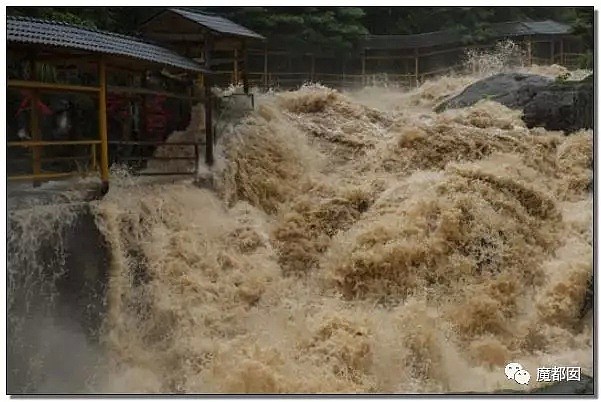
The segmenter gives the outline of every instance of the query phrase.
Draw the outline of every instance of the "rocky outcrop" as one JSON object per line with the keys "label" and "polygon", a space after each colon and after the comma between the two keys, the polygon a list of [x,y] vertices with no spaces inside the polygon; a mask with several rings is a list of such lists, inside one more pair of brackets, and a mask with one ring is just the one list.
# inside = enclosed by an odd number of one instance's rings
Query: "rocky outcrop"
{"label": "rocky outcrop", "polygon": [[537,75],[516,73],[502,73],[481,80],[467,87],[459,94],[451,98],[444,101],[434,108],[436,112],[441,112],[447,109],[458,108],[472,106],[480,100],[485,99],[496,101],[510,108],[523,108],[538,92],[552,84],[553,79]]}
{"label": "rocky outcrop", "polygon": [[550,130],[562,130],[568,133],[583,129],[593,129],[594,105],[593,80],[592,75],[581,81],[558,81],[540,90],[524,107],[523,119],[528,127],[540,126]]}
{"label": "rocky outcrop", "polygon": [[469,86],[458,95],[444,101],[435,107],[435,112],[441,112],[447,109],[471,106],[480,100],[485,99],[496,101],[510,108],[523,110],[523,119],[528,127],[543,127],[548,130],[559,130],[569,133],[582,129],[593,129],[594,108],[593,79],[592,75],[581,81],[568,81],[554,80],[550,78],[531,74],[511,73],[503,73],[479,81]]}

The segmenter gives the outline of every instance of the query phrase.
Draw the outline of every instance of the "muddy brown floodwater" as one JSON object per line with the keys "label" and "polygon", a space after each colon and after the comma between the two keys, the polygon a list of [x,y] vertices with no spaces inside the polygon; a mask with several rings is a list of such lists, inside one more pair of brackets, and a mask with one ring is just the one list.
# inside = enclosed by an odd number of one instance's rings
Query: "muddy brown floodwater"
{"label": "muddy brown floodwater", "polygon": [[105,199],[91,203],[98,227],[106,238],[112,259],[107,294],[108,311],[101,341],[106,361],[94,391],[105,392],[335,393],[344,392],[411,393],[526,389],[538,386],[535,380],[526,387],[505,379],[504,368],[509,361],[520,362],[535,378],[537,366],[580,366],[584,373],[592,373],[592,319],[578,317],[592,272],[592,197],[587,189],[592,173],[592,131],[570,135],[525,127],[517,112],[488,101],[438,115],[430,111],[436,102],[473,81],[475,77],[444,77],[409,92],[369,88],[345,95],[315,84],[296,91],[258,96],[256,110],[219,139],[214,191],[199,188],[189,181],[153,183],[117,174]]}

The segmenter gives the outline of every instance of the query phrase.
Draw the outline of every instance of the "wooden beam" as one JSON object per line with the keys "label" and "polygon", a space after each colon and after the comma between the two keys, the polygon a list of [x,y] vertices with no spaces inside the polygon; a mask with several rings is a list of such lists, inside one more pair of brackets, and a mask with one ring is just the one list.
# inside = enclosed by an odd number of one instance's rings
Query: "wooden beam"
{"label": "wooden beam", "polygon": [[152,32],[147,32],[144,36],[151,39],[162,41],[180,42],[203,41],[205,40],[205,35],[197,33],[174,33]]}
{"label": "wooden beam", "polygon": [[99,125],[99,138],[101,142],[101,152],[100,165],[102,185],[102,193],[105,194],[109,188],[109,170],[108,147],[107,116],[107,91],[106,68],[106,64],[104,56],[100,56],[98,63],[99,87],[99,107],[98,111]]}
{"label": "wooden beam", "polygon": [[170,98],[183,100],[188,101],[202,100],[205,96],[198,96],[182,95],[166,91],[158,91],[137,87],[113,86],[107,86],[107,93],[112,93],[126,94],[139,95],[164,96]]}
{"label": "wooden beam", "polygon": [[222,37],[220,38],[214,38],[212,48],[215,51],[232,51],[235,49],[241,49],[240,38],[234,38]]}
{"label": "wooden beam", "polygon": [[44,82],[19,80],[8,80],[7,86],[11,88],[17,88],[32,89],[47,92],[72,92],[95,93],[99,93],[99,88],[95,87],[81,86],[77,85],[61,84],[48,83]]}
{"label": "wooden beam", "polygon": [[36,57],[36,61],[52,64],[63,64],[61,65],[70,64],[78,65],[92,63],[96,62],[96,57],[93,55],[71,55],[51,54],[46,55],[41,55]]}
{"label": "wooden beam", "polygon": [[22,180],[24,181],[40,179],[50,179],[54,178],[75,176],[80,174],[77,172],[69,172],[67,173],[41,173],[30,175],[7,176],[7,180],[13,181],[17,181]]}
{"label": "wooden beam", "polygon": [[59,141],[46,141],[41,140],[37,141],[11,141],[7,142],[7,147],[23,147],[46,146],[53,146],[76,145],[86,145],[101,144],[101,140],[81,140]]}

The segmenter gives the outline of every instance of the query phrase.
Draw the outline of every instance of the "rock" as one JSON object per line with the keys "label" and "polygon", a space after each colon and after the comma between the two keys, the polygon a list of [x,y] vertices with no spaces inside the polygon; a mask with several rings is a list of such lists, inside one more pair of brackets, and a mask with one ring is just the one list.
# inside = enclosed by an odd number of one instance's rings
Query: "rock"
{"label": "rock", "polygon": [[554,383],[548,386],[542,387],[529,392],[531,394],[579,394],[594,395],[594,381],[593,377],[586,375],[581,375],[580,381],[566,381]]}
{"label": "rock", "polygon": [[[553,383],[545,386],[528,391],[515,390],[511,389],[503,389],[490,393],[496,395],[511,394],[535,394],[578,395],[594,395],[594,381],[593,377],[581,373],[581,377],[580,381],[565,381]],[[461,394],[478,394],[478,392],[467,392]]]}
{"label": "rock", "polygon": [[567,133],[573,132],[582,129],[593,129],[594,105],[593,80],[592,75],[581,81],[558,81],[540,90],[524,107],[523,119],[528,127],[541,126],[548,130],[562,130]]}
{"label": "rock", "polygon": [[548,130],[559,130],[569,133],[582,129],[593,129],[594,110],[593,75],[588,77],[581,81],[574,81],[554,80],[550,78],[532,74],[510,73],[502,73],[479,81],[467,87],[463,92],[456,96],[446,100],[435,107],[436,113],[447,109],[471,106],[480,100],[487,99],[498,102],[510,108],[523,110],[523,120],[529,128],[536,127],[543,127]]}
{"label": "rock", "polygon": [[554,80],[547,77],[532,74],[512,73],[502,73],[481,80],[467,87],[458,95],[444,101],[434,108],[435,112],[441,112],[447,109],[458,108],[470,106],[483,99],[493,100],[502,104],[510,108],[522,108],[542,89],[549,86]]}

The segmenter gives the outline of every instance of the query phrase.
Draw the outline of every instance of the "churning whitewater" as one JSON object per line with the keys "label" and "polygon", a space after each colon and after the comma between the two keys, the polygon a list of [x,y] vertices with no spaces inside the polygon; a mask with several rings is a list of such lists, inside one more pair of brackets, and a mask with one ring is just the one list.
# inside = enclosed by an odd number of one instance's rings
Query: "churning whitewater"
{"label": "churning whitewater", "polygon": [[154,185],[123,176],[94,207],[98,224],[110,245],[112,256],[104,339],[110,367],[98,391],[119,392],[321,393],[330,392],[418,393],[533,388],[506,381],[503,366],[515,360],[533,372],[541,366],[580,366],[584,373],[592,373],[592,317],[578,318],[592,271],[592,196],[587,190],[592,172],[592,130],[570,135],[525,127],[517,112],[486,100],[469,108],[434,114],[431,108],[440,98],[470,83],[470,78],[443,78],[404,93],[371,88],[347,95],[315,84],[293,92],[262,95],[255,111],[219,140],[220,159],[214,174],[215,191],[201,189],[187,181]]}
{"label": "churning whitewater", "polygon": [[525,127],[518,112],[486,100],[468,108],[435,114],[431,107],[444,96],[461,89],[475,78],[444,77],[408,92],[369,88],[348,95],[314,84],[293,92],[261,94],[255,111],[219,138],[219,161],[214,172],[214,191],[197,187],[190,180],[171,183],[150,183],[126,176],[115,179],[107,196],[93,205],[97,223],[109,244],[112,256],[102,345],[109,359],[107,372],[95,392],[319,393],[334,392],[410,393],[526,389],[537,386],[534,380],[527,387],[506,380],[504,366],[514,360],[535,374],[538,366],[580,366],[585,374],[592,371],[592,317],[579,318],[592,268],[592,198],[587,188],[592,176],[592,130],[570,135]]}

